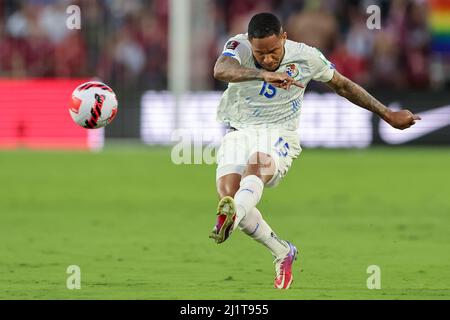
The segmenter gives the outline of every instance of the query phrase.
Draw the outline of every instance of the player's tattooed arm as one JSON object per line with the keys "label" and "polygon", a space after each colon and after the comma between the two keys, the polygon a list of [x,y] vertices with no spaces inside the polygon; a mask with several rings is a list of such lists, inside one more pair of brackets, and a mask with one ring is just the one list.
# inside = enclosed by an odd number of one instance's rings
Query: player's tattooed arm
{"label": "player's tattooed arm", "polygon": [[218,59],[215,65],[214,70],[214,77],[215,79],[227,82],[237,82],[257,80],[264,80],[264,75],[262,70],[255,69],[242,67],[239,62],[235,59],[228,56],[221,55]]}
{"label": "player's tattooed arm", "polygon": [[332,79],[327,84],[338,94],[344,97],[353,103],[372,112],[374,112],[393,127],[401,130],[408,128],[414,124],[416,120],[420,120],[419,116],[415,115],[408,110],[392,111],[371,95],[367,91],[357,84],[335,71]]}
{"label": "player's tattooed arm", "polygon": [[260,81],[264,81],[273,85],[279,88],[282,88],[288,90],[291,85],[297,86],[303,88],[304,86],[300,82],[295,80],[283,72],[271,72],[269,71],[243,67],[237,60],[231,57],[222,55],[218,59],[214,68],[214,77],[215,79],[227,82],[235,82],[252,81],[256,80]]}

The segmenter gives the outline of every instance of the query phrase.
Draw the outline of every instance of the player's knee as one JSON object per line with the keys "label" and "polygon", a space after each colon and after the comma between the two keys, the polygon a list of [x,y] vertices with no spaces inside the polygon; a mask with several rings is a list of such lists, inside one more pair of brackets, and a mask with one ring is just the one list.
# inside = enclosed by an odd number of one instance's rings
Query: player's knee
{"label": "player's knee", "polygon": [[254,175],[258,177],[265,183],[270,180],[275,173],[275,169],[276,167],[274,159],[269,155],[261,152],[257,152],[250,157],[245,171],[243,176]]}

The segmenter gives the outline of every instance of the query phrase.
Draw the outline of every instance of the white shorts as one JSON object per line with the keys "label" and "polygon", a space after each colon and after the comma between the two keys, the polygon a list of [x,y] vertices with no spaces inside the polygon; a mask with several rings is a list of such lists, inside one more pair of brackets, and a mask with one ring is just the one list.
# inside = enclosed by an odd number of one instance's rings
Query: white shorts
{"label": "white shorts", "polygon": [[281,129],[242,129],[227,133],[224,137],[221,145],[217,153],[217,160],[218,166],[216,172],[216,179],[231,173],[236,173],[242,175],[247,165],[250,156],[257,152],[268,154],[273,158],[276,166],[276,171],[271,180],[266,183],[266,187],[275,187],[286,174],[291,166],[293,160],[299,156],[302,150],[300,146],[297,132]]}

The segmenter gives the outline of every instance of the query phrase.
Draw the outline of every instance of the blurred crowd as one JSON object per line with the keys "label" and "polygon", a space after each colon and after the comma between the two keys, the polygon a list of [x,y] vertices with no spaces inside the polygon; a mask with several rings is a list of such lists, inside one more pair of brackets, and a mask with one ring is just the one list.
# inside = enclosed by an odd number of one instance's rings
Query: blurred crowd
{"label": "blurred crowd", "polygon": [[[279,15],[290,39],[317,47],[334,63],[340,72],[367,87],[396,88],[428,88],[433,85],[432,53],[430,47],[430,36],[427,26],[427,0],[313,0],[193,0],[192,19],[192,88],[206,90],[224,88],[222,84],[212,79],[212,68],[228,36],[245,32],[250,17],[257,12],[270,11]],[[158,90],[167,89],[168,37],[168,0],[48,0],[0,1],[0,77],[88,77],[95,76],[113,85],[118,84],[137,90],[153,89]],[[73,4],[81,6],[81,31],[65,28],[67,16],[66,7]],[[378,4],[381,9],[381,30],[369,30],[366,25],[367,18],[366,7],[371,4]]]}
{"label": "blurred crowd", "polygon": [[[127,83],[131,85],[146,83],[146,88],[163,89],[166,85],[167,35],[168,21],[166,0],[143,1],[129,0],[80,0],[76,1],[58,0],[27,0],[23,1],[4,2],[0,12],[0,77],[97,77],[111,83]],[[69,15],[66,10],[69,5],[78,5],[81,9],[81,30],[71,30],[65,26]]]}

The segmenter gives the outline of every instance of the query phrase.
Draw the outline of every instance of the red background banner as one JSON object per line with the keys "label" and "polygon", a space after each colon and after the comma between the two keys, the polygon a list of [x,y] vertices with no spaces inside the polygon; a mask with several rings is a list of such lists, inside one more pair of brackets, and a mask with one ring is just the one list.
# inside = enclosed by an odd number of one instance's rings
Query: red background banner
{"label": "red background banner", "polygon": [[36,79],[18,80],[0,79],[0,148],[14,148],[85,149],[97,149],[103,147],[104,129],[86,130],[73,122],[68,110],[72,92],[79,84],[88,81],[88,79]]}

